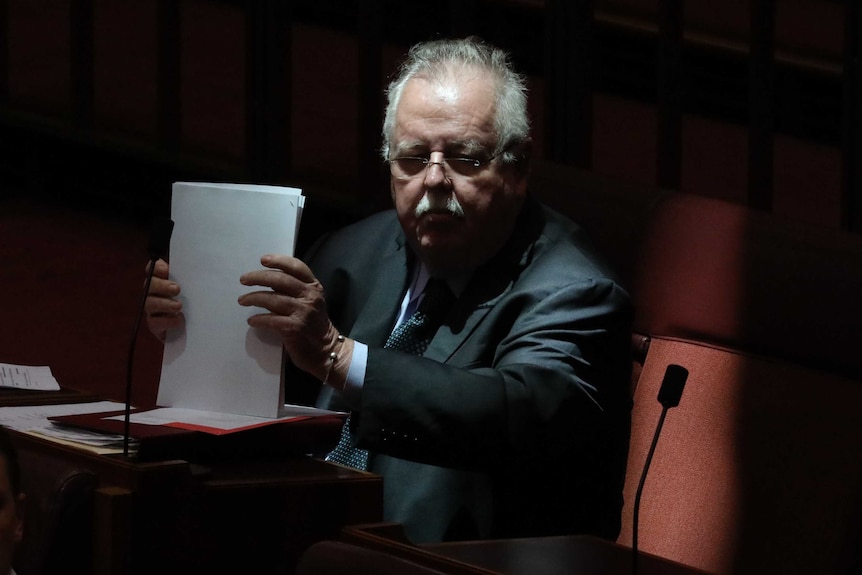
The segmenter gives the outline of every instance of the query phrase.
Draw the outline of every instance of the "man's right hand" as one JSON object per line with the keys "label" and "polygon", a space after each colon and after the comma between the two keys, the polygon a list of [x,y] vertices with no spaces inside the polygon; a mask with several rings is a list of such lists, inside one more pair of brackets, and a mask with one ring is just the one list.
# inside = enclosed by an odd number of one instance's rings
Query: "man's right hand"
{"label": "man's right hand", "polygon": [[[175,298],[180,292],[180,287],[176,282],[169,280],[169,267],[166,261],[159,259],[156,263],[152,279],[145,303],[146,320],[149,330],[163,342],[167,329],[181,327],[184,321],[181,302]],[[149,264],[147,270],[149,273]]]}

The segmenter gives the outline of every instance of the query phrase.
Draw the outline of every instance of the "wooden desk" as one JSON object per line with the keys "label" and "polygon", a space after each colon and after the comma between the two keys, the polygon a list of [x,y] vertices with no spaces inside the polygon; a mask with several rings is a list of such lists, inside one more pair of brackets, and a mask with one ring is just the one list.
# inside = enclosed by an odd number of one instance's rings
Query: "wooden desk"
{"label": "wooden desk", "polygon": [[290,573],[301,552],[316,540],[336,538],[344,525],[382,520],[382,479],[378,476],[349,469],[304,456],[263,460],[176,460],[143,462],[120,456],[99,455],[28,434],[10,432],[18,450],[34,452],[91,472],[98,478],[94,502],[94,562],[96,574],[131,574],[159,572],[247,572]]}
{"label": "wooden desk", "polygon": [[[562,536],[552,537],[442,544],[423,546],[424,550],[461,562],[482,567],[501,575],[571,575],[581,573],[595,575],[627,575],[632,573],[632,554],[630,549],[602,539],[588,536]],[[642,575],[693,575],[701,571],[648,554],[641,554],[639,558],[638,573]]]}
{"label": "wooden desk", "polygon": [[[576,575],[580,574],[599,575],[631,575],[633,555],[628,547],[590,536],[564,536],[415,545],[406,540],[400,525],[395,524],[352,525],[342,530],[341,541],[382,551],[454,575]],[[638,560],[638,575],[697,575],[705,572],[649,554],[641,554]]]}

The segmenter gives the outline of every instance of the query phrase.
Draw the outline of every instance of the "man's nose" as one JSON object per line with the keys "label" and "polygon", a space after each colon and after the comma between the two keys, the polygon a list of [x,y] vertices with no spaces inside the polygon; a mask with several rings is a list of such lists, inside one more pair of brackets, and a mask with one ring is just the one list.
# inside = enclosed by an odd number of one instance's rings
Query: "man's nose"
{"label": "man's nose", "polygon": [[428,165],[426,166],[425,179],[425,185],[429,187],[450,184],[451,180],[447,172],[447,168],[444,161],[444,155],[440,152],[434,152],[430,154]]}

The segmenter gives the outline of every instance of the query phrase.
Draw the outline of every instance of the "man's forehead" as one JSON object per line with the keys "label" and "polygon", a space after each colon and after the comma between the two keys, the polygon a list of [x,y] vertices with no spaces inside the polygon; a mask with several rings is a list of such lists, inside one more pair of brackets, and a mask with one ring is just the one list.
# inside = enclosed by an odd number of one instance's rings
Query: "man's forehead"
{"label": "man's forehead", "polygon": [[434,74],[418,73],[406,82],[402,96],[409,94],[435,98],[446,104],[454,104],[467,93],[480,92],[493,99],[494,89],[494,83],[491,75],[483,70],[459,67],[454,69],[450,68],[440,73]]}
{"label": "man's forehead", "polygon": [[435,97],[445,103],[451,105],[457,103],[461,95],[461,91],[460,86],[453,82],[448,82],[444,84],[436,84],[431,87]]}
{"label": "man's forehead", "polygon": [[482,82],[462,84],[450,79],[441,82],[417,76],[406,85],[396,112],[393,133],[393,147],[404,148],[439,147],[444,146],[449,149],[470,150],[480,150],[493,143],[495,137],[494,122],[495,99],[492,86]]}

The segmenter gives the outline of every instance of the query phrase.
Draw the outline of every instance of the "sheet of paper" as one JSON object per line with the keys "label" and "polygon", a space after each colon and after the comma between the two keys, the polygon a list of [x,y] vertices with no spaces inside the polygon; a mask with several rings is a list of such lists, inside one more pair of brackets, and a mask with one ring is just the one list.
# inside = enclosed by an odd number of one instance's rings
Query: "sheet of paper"
{"label": "sheet of paper", "polygon": [[177,182],[173,185],[171,216],[175,223],[170,250],[170,274],[181,285],[185,323],[184,328],[168,332],[157,403],[162,406],[275,418],[282,404],[282,350],[279,338],[271,332],[253,329],[247,325],[247,317],[262,312],[260,308],[241,307],[236,301],[241,294],[256,289],[242,286],[238,279],[243,273],[261,268],[260,257],[266,253],[293,255],[304,201],[299,189],[267,186]]}
{"label": "sheet of paper", "polygon": [[[110,412],[125,409],[125,403],[106,401],[94,402],[51,405],[17,406],[0,407],[0,420],[3,426],[44,439],[99,454],[123,453],[123,435],[99,433],[73,427],[55,424],[47,418],[57,416]],[[133,450],[137,449],[138,442],[133,441],[129,447]]]}
{"label": "sheet of paper", "polygon": [[[285,405],[280,412],[278,418],[269,418],[177,408],[161,408],[132,414],[130,421],[134,423],[149,425],[160,425],[207,432],[217,434],[228,432],[233,432],[272,424],[277,421],[286,421],[292,419],[324,415],[338,415],[340,413],[301,406]],[[105,419],[123,420],[125,416],[113,416]]]}
{"label": "sheet of paper", "polygon": [[[72,439],[66,439],[61,426],[55,426],[61,431],[57,432],[51,429],[47,430],[38,430],[21,432],[26,434],[59,444],[82,450],[99,455],[118,454],[124,453],[124,448],[122,439],[105,443],[97,441],[92,442],[78,438]],[[138,441],[131,441],[129,447],[130,454],[136,452],[139,446]]]}
{"label": "sheet of paper", "polygon": [[[55,426],[48,418],[58,416],[108,412],[126,409],[124,403],[109,401],[91,402],[54,405],[19,406],[0,407],[0,420],[3,426],[19,431],[38,431],[50,434]],[[81,434],[76,434],[73,428],[65,427],[68,432],[67,439],[73,437],[83,442],[92,436],[92,432],[81,430]],[[123,436],[113,436],[118,437],[121,442]]]}
{"label": "sheet of paper", "polygon": [[28,366],[0,363],[0,387],[16,388],[21,389],[44,391],[54,391],[61,389],[48,366]]}

